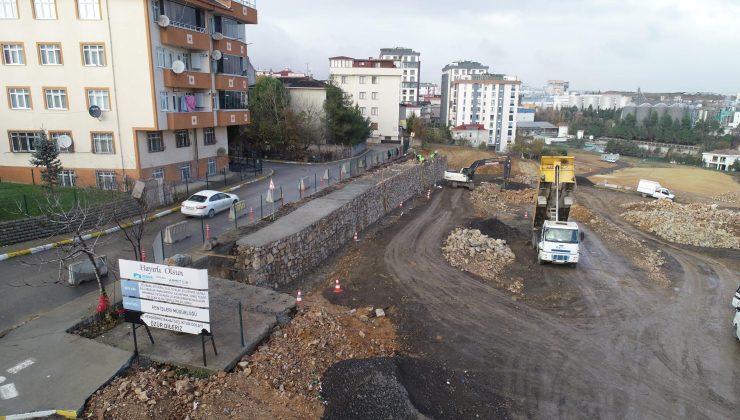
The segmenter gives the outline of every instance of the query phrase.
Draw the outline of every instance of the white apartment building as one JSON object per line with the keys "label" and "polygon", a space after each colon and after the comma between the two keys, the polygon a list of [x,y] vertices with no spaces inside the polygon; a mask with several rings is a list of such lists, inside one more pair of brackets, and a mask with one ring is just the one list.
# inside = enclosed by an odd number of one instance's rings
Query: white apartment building
{"label": "white apartment building", "polygon": [[420,53],[408,48],[398,47],[393,48],[384,48],[380,50],[379,59],[393,60],[396,67],[403,69],[400,94],[400,101],[405,104],[409,104],[414,105],[418,104],[420,93]]}
{"label": "white apartment building", "polygon": [[373,59],[356,59],[349,57],[339,56],[330,58],[330,77],[334,84],[350,95],[359,108],[362,114],[370,119],[372,126],[371,141],[400,141],[399,134],[399,99],[402,76],[402,69],[397,67],[393,60]]}
{"label": "white apartment building", "polygon": [[420,97],[429,96],[436,96],[440,95],[441,91],[438,84],[427,82],[422,82],[419,86],[419,93]]}
{"label": "white apartment building", "polygon": [[489,67],[478,62],[470,61],[455,61],[447,65],[442,69],[441,88],[441,97],[440,120],[443,124],[450,126],[455,126],[460,124],[455,124],[454,120],[450,117],[450,110],[452,106],[452,101],[453,97],[450,92],[452,87],[452,83],[457,80],[469,75],[485,74],[489,72]]}
{"label": "white apartment building", "polygon": [[509,146],[515,142],[517,123],[517,113],[519,90],[521,82],[511,77],[501,75],[483,74],[465,76],[452,82],[450,92],[451,104],[448,117],[451,126],[472,125],[481,124],[487,131],[487,146],[500,152],[506,152]]}
{"label": "white apartment building", "polygon": [[6,99],[0,102],[0,135],[7,136],[7,141],[0,141],[0,176],[2,180],[27,183],[40,179],[38,170],[29,164],[34,141],[41,129],[55,142],[64,134],[73,140],[69,147],[60,147],[60,159],[65,170],[60,180],[63,185],[95,186],[107,189],[120,189],[126,180],[153,177],[175,182],[217,173],[228,166],[228,132],[250,122],[247,104],[248,81],[244,74],[247,56],[244,25],[258,23],[254,1],[237,0],[0,0],[0,48],[2,52],[0,79]]}

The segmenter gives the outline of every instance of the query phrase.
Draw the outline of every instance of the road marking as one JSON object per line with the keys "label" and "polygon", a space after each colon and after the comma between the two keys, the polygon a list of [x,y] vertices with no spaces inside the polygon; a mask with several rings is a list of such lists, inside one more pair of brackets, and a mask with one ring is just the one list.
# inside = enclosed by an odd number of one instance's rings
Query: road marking
{"label": "road marking", "polygon": [[8,369],[7,370],[8,373],[12,374],[16,374],[20,371],[34,364],[36,360],[32,358],[29,358]]}
{"label": "road marking", "polygon": [[16,397],[19,395],[14,383],[10,383],[0,387],[0,397],[4,400],[11,399]]}

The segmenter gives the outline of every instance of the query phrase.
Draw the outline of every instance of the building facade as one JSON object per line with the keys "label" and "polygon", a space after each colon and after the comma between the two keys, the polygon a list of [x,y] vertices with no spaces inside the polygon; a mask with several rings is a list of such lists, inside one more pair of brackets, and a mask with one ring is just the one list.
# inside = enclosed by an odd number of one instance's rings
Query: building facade
{"label": "building facade", "polygon": [[571,94],[567,95],[553,96],[553,104],[554,109],[569,108],[575,107],[581,110],[591,108],[595,110],[600,109],[616,109],[625,107],[631,102],[631,98],[620,94]]}
{"label": "building facade", "polygon": [[185,1],[153,0],[2,0],[0,4],[0,37],[3,53],[0,74],[6,99],[0,106],[0,135],[7,136],[7,141],[0,142],[0,176],[4,180],[29,183],[40,178],[29,162],[34,140],[42,129],[55,142],[64,134],[73,140],[69,147],[60,147],[60,158],[65,170],[59,182],[65,185],[94,186],[107,189],[120,189],[132,179],[158,178],[174,182],[215,174],[228,166],[228,128],[250,123],[247,105],[248,80],[244,75],[248,65],[245,24],[257,24],[257,11],[253,2],[245,0],[191,0]]}
{"label": "building facade", "polygon": [[441,86],[441,99],[440,118],[443,124],[450,126],[461,125],[456,123],[450,116],[450,110],[452,106],[453,97],[451,94],[452,83],[457,80],[465,76],[488,73],[489,67],[473,61],[456,61],[447,65],[442,69]]}
{"label": "building facade", "polygon": [[398,47],[393,48],[384,48],[380,50],[379,59],[393,60],[396,67],[403,69],[400,92],[400,101],[405,104],[409,104],[414,105],[418,104],[420,92],[420,53],[408,48]]}
{"label": "building facade", "polygon": [[735,162],[740,161],[740,150],[732,149],[721,149],[702,153],[702,159],[705,167],[723,171],[730,171],[735,163]]}
{"label": "building facade", "polygon": [[466,75],[452,82],[450,90],[450,105],[448,116],[449,125],[453,126],[482,124],[488,131],[487,146],[501,152],[507,151],[509,146],[515,142],[517,124],[517,113],[519,89],[521,82],[511,77],[501,75],[485,74]]}
{"label": "building facade", "polygon": [[349,57],[339,56],[330,58],[330,77],[333,83],[351,96],[354,102],[359,108],[362,114],[370,119],[372,128],[370,141],[400,141],[399,122],[399,98],[403,71],[394,64],[394,60],[372,59],[356,59]]}

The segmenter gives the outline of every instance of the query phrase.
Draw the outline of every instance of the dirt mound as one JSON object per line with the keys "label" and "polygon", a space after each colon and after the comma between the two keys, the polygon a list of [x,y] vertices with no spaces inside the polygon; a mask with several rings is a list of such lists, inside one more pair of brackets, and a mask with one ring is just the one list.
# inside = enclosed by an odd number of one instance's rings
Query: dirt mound
{"label": "dirt mound", "polygon": [[740,191],[733,191],[729,192],[715,196],[714,195],[713,200],[726,203],[740,204]]}
{"label": "dirt mound", "polygon": [[700,203],[693,203],[685,205],[666,200],[658,200],[650,202],[628,203],[622,206],[627,210],[622,216],[642,229],[656,234],[666,240],[677,243],[703,247],[740,249],[740,212],[729,210],[718,210],[716,204],[709,205]]}
{"label": "dirt mound", "polygon": [[640,241],[628,235],[616,225],[593,213],[587,208],[576,205],[571,208],[570,213],[570,217],[585,224],[600,235],[605,240],[612,244],[614,249],[618,249],[628,257],[633,263],[647,272],[649,278],[661,286],[668,287],[670,282],[662,268],[665,263],[665,259],[661,254],[661,250],[654,250],[646,246]]}
{"label": "dirt mound", "polygon": [[514,261],[515,256],[504,239],[494,239],[482,234],[479,229],[471,229],[457,228],[450,233],[442,249],[443,255],[452,266],[490,280],[495,280],[497,275],[503,267]]}
{"label": "dirt mound", "polygon": [[475,398],[482,391],[476,388],[476,379],[467,372],[458,373],[421,359],[403,357],[343,361],[333,366],[326,373],[322,381],[327,403],[324,418],[328,420],[333,419],[378,419],[382,418],[405,419],[434,418],[508,418],[508,402],[486,391],[487,398]]}
{"label": "dirt mound", "polygon": [[493,210],[504,211],[510,210],[507,204],[528,204],[534,202],[535,190],[531,188],[502,190],[498,185],[486,182],[482,182],[472,193],[470,197],[473,204],[477,211],[485,214]]}

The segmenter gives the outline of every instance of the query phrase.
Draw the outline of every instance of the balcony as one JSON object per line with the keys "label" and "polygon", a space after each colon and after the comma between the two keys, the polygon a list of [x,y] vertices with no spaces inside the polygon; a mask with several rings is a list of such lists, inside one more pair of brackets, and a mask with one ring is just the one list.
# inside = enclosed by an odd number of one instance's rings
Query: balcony
{"label": "balcony", "polygon": [[233,75],[221,74],[215,74],[215,86],[216,90],[248,90],[248,81],[247,77]]}
{"label": "balcony", "polygon": [[223,126],[244,125],[250,123],[250,114],[248,110],[223,110],[217,112],[217,120],[218,126]]}
{"label": "balcony", "polygon": [[241,22],[249,24],[258,24],[258,19],[255,0],[231,0],[228,10],[220,10],[220,12],[226,16],[236,19]]}
{"label": "balcony", "polygon": [[195,112],[167,112],[167,121],[168,129],[172,130],[197,128],[214,127],[214,121],[213,112],[209,111],[201,112],[193,111]]}
{"label": "balcony", "polygon": [[173,21],[169,26],[161,28],[160,32],[160,36],[162,44],[176,46],[192,50],[198,50],[205,51],[210,49],[210,43],[209,36],[205,33],[203,28],[193,27],[185,28]]}
{"label": "balcony", "polygon": [[171,69],[164,69],[163,72],[165,87],[174,88],[205,89],[211,89],[211,81],[209,73],[205,73],[189,71],[186,71],[180,74],[175,74]]}
{"label": "balcony", "polygon": [[240,56],[245,57],[247,56],[247,44],[240,40],[230,39],[225,38],[220,40],[214,41],[214,49],[220,50],[222,53],[227,54]]}

